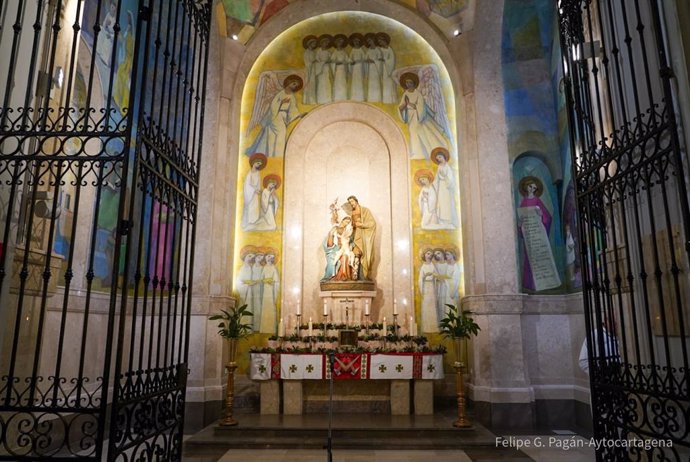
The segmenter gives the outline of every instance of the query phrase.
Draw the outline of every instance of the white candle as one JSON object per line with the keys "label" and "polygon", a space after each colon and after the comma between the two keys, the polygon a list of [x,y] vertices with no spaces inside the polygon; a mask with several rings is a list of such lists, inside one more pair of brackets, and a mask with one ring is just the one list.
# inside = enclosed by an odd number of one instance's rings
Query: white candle
{"label": "white candle", "polygon": [[409,334],[412,335],[413,335],[413,333],[414,321],[413,316],[409,316]]}
{"label": "white candle", "polygon": [[365,303],[365,314],[366,316],[370,315],[370,313],[369,300],[366,300]]}
{"label": "white candle", "polygon": [[383,335],[386,336],[387,334],[387,328],[386,321],[386,317],[383,317],[383,321],[382,326]]}
{"label": "white candle", "polygon": [[297,304],[296,313],[298,316],[301,315],[301,307],[300,302],[298,299]]}
{"label": "white candle", "polygon": [[393,311],[393,315],[397,315],[398,314],[397,305],[397,300],[394,300]]}
{"label": "white candle", "polygon": [[327,303],[324,299],[323,310],[323,316],[328,316],[328,308]]}
{"label": "white candle", "polygon": [[309,337],[312,337],[313,335],[313,328],[312,319],[310,316],[308,326],[308,333]]}
{"label": "white candle", "polygon": [[279,322],[278,329],[278,337],[282,338],[283,337],[285,336],[285,328],[282,317]]}

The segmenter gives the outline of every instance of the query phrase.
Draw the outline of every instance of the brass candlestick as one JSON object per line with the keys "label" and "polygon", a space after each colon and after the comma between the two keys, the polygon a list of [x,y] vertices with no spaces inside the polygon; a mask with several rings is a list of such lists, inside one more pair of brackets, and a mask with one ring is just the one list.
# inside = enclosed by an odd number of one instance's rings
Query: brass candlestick
{"label": "brass candlestick", "polygon": [[463,338],[454,338],[454,342],[456,359],[453,366],[456,372],[456,388],[458,408],[458,419],[453,424],[454,427],[463,428],[471,427],[471,423],[467,417],[466,412],[466,401],[464,387],[464,377],[463,379],[464,366],[461,355]]}
{"label": "brass candlestick", "polygon": [[235,361],[235,357],[237,348],[237,339],[233,338],[228,339],[229,349],[229,361],[225,367],[228,373],[226,393],[226,401],[225,414],[219,425],[224,426],[233,426],[238,424],[237,420],[233,418],[234,394],[234,376],[237,365]]}

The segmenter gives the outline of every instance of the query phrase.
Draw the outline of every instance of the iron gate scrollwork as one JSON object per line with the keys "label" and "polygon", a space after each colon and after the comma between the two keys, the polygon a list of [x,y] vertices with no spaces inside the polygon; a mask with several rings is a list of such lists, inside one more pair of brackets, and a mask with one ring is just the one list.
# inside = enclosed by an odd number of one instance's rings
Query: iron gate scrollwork
{"label": "iron gate scrollwork", "polygon": [[192,272],[212,0],[0,0],[0,460],[180,460],[187,370]]}
{"label": "iron gate scrollwork", "polygon": [[594,434],[605,443],[597,452],[597,460],[687,460],[690,455],[690,410],[688,354],[690,291],[690,268],[688,264],[690,229],[687,183],[687,152],[681,142],[673,80],[669,62],[669,38],[665,20],[675,3],[650,0],[562,0],[558,2],[561,48],[577,194],[583,270],[583,282]]}

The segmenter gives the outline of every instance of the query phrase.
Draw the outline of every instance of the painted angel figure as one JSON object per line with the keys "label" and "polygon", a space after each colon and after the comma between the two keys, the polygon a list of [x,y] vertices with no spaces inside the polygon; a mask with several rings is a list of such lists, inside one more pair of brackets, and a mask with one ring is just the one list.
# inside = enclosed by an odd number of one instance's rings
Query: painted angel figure
{"label": "painted angel figure", "polygon": [[295,95],[303,86],[303,79],[295,73],[289,73],[280,84],[281,74],[287,73],[278,71],[265,71],[260,75],[252,115],[247,131],[248,135],[256,126],[260,125],[261,129],[251,145],[246,149],[245,154],[250,155],[257,152],[265,153],[267,157],[284,157],[288,133],[288,128],[291,123],[305,115],[298,110]]}
{"label": "painted angel figure", "polygon": [[399,76],[399,82],[404,91],[398,107],[400,116],[403,122],[407,124],[409,135],[409,154],[411,159],[430,159],[432,150],[437,147],[450,148],[452,138],[438,71],[435,65],[423,65],[404,68],[395,71]]}

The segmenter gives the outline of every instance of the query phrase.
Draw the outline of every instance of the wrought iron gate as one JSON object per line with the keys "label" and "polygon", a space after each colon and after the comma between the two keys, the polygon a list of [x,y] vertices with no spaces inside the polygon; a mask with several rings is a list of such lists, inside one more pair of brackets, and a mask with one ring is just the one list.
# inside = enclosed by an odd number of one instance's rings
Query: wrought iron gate
{"label": "wrought iron gate", "polygon": [[690,271],[688,263],[690,230],[687,183],[687,151],[681,140],[673,78],[668,59],[668,37],[664,19],[675,2],[648,0],[562,0],[558,2],[563,65],[578,204],[586,320],[594,432],[605,443],[597,452],[597,460],[687,460],[690,455],[690,410],[688,354],[690,291]]}
{"label": "wrought iron gate", "polygon": [[181,460],[196,214],[212,0],[0,0],[0,460]]}

